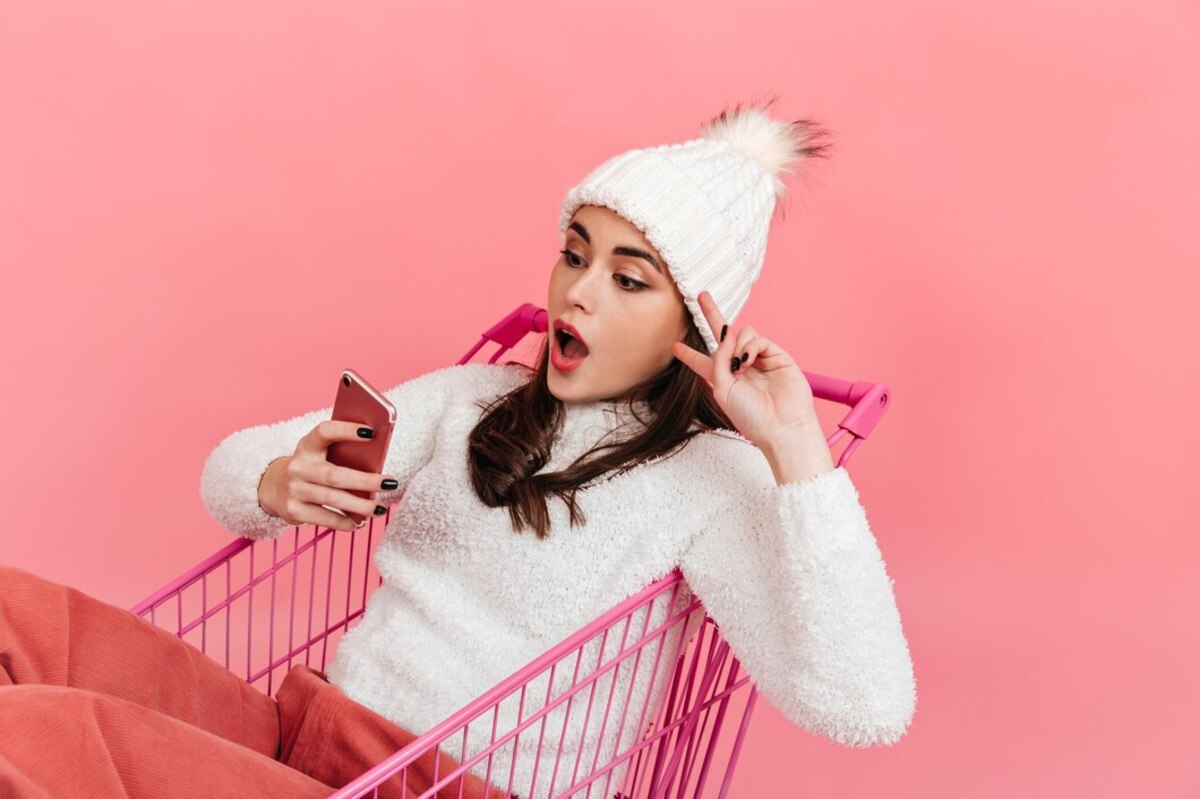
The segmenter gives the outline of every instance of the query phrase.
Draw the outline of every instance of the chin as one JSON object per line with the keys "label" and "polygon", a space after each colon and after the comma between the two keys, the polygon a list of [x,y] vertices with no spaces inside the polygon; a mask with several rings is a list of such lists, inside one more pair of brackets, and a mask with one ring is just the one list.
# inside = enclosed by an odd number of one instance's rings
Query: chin
{"label": "chin", "polygon": [[556,387],[555,383],[560,379],[552,374],[547,376],[547,387],[549,391],[554,397],[560,401],[574,401],[570,391],[565,389],[560,385]]}
{"label": "chin", "polygon": [[547,377],[547,387],[550,393],[560,402],[569,403],[588,401],[588,387],[584,382],[572,383],[570,376],[554,375],[552,366],[551,372]]}

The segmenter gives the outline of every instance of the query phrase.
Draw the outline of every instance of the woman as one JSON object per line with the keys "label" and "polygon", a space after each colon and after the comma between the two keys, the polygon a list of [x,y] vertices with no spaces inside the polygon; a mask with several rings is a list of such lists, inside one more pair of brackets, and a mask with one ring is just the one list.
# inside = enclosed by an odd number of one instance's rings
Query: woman
{"label": "woman", "polygon": [[[249,538],[270,538],[299,523],[354,529],[341,511],[377,514],[401,500],[374,557],[384,583],[372,593],[361,622],[344,636],[325,674],[298,665],[279,688],[280,725],[270,724],[271,701],[206,665],[200,703],[220,693],[229,712],[249,708],[267,721],[210,713],[202,744],[188,738],[197,714],[171,718],[170,732],[214,762],[237,762],[259,787],[302,777],[341,786],[415,731],[429,728],[569,634],[678,566],[765,697],[795,723],[847,746],[894,743],[905,732],[916,707],[912,665],[886,569],[848,472],[832,464],[805,376],[786,351],[750,327],[730,328],[761,271],[769,227],[790,163],[822,153],[811,123],[775,120],[766,108],[738,106],[709,121],[698,140],[626,152],[606,161],[568,192],[559,219],[563,248],[550,276],[547,309],[552,326],[535,366],[467,364],[437,369],[385,392],[400,412],[382,474],[370,474],[332,465],[324,458],[329,444],[373,434],[357,425],[329,420],[331,408],[234,433],[216,446],[205,465],[200,489],[208,511],[226,528]],[[525,736],[497,762],[514,766],[486,775],[487,760],[472,770],[479,796],[485,775],[505,794],[544,797],[569,785],[570,769],[532,772],[538,744],[566,762],[639,732],[613,723],[603,741],[547,724],[546,737]],[[660,697],[670,674],[640,669],[633,691]],[[204,658],[157,634],[155,646],[199,669]],[[26,593],[53,593],[53,588],[25,574]],[[377,750],[355,748],[356,739],[383,737]],[[516,721],[516,706],[503,708],[500,730]],[[616,690],[624,696],[633,677],[619,671]],[[132,666],[120,660],[103,692]],[[472,728],[473,753],[489,736]],[[350,490],[380,492],[366,501]]]}

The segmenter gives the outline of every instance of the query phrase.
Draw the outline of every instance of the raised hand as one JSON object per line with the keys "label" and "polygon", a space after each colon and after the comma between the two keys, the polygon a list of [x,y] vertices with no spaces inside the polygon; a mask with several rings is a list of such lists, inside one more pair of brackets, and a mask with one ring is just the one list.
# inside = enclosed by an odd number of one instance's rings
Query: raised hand
{"label": "raised hand", "polygon": [[[712,389],[717,402],[742,435],[764,450],[786,447],[798,438],[810,438],[819,428],[811,386],[793,358],[777,344],[760,335],[751,326],[738,329],[728,329],[714,354],[702,353],[680,341],[672,344],[672,353],[707,382]],[[698,301],[712,330],[719,338],[727,323],[708,290],[699,293]]]}

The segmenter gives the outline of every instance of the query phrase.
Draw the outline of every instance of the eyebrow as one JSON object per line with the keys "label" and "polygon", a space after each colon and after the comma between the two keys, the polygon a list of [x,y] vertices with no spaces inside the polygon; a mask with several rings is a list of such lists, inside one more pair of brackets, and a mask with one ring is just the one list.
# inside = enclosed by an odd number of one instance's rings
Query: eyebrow
{"label": "eyebrow", "polygon": [[[613,255],[625,255],[643,258],[653,266],[655,270],[662,274],[662,270],[654,257],[649,253],[643,250],[636,248],[624,246],[618,246],[613,249]],[[569,225],[569,229],[574,230],[588,243],[591,243],[590,236],[584,227],[578,222],[573,222]]]}

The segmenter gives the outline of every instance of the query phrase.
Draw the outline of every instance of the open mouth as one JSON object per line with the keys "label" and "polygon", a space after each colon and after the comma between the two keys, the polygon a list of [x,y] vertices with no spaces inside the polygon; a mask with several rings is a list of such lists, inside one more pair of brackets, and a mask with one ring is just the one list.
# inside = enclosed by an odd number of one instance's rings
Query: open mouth
{"label": "open mouth", "polygon": [[587,346],[564,330],[555,330],[555,353],[560,366],[575,366],[586,357],[589,351]]}

